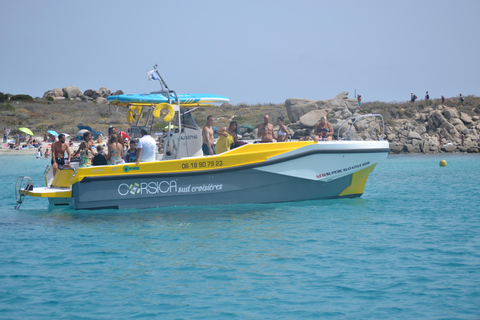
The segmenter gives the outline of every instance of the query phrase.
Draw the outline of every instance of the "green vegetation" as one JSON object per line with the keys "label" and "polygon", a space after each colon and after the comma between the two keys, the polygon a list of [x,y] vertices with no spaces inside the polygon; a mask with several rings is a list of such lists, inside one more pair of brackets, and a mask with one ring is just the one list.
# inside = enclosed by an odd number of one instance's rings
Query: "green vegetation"
{"label": "green vegetation", "polygon": [[2,92],[0,92],[0,103],[7,102],[9,97],[9,94],[5,94]]}
{"label": "green vegetation", "polygon": [[[126,107],[113,106],[72,100],[32,99],[31,101],[15,100],[6,103],[5,97],[14,97],[11,95],[0,93],[0,100],[4,100],[0,105],[0,127],[9,127],[13,129],[19,126],[23,126],[33,129],[35,133],[42,134],[51,129],[59,132],[74,133],[78,132],[77,125],[87,125],[98,131],[107,132],[110,125],[115,125],[119,131],[127,131],[129,127],[126,117]],[[251,105],[244,103],[236,105],[225,104],[221,107],[200,107],[192,113],[199,127],[203,127],[206,123],[207,116],[212,115],[215,119],[215,127],[227,126],[233,119],[240,125],[250,125],[256,127],[263,121],[263,115],[269,114],[271,123],[275,123],[275,119],[279,116],[284,116],[286,124],[291,123],[288,119],[285,105],[272,103]],[[442,103],[440,99],[428,100],[430,101],[421,100],[414,102],[385,102],[375,101],[362,103],[362,113],[379,113],[383,115],[388,126],[395,127],[397,122],[403,119],[411,121],[420,121],[416,115],[423,112],[427,112],[428,108],[435,108]],[[455,108],[460,112],[464,112],[470,115],[480,115],[480,97],[466,95],[464,105],[460,106],[459,97],[446,99],[444,105]],[[154,130],[161,130],[168,124],[159,122],[154,126]],[[333,113],[328,113],[328,118],[333,117]]]}
{"label": "green vegetation", "polygon": [[33,101],[34,99],[29,95],[24,94],[20,94],[18,95],[14,95],[10,97],[10,101]]}
{"label": "green vegetation", "polygon": [[8,111],[15,112],[15,108],[9,103],[8,103],[4,105],[0,105],[0,111]]}

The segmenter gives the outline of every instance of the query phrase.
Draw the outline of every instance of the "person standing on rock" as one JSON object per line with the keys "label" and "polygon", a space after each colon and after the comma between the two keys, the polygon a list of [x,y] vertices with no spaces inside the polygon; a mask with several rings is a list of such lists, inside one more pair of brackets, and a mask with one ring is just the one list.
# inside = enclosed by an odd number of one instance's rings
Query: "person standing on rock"
{"label": "person standing on rock", "polygon": [[264,120],[262,124],[258,127],[258,138],[261,138],[261,142],[264,143],[273,142],[273,139],[277,140],[277,138],[274,133],[273,129],[273,125],[269,123],[269,115],[264,115]]}
{"label": "person standing on rock", "polygon": [[417,98],[416,94],[415,96],[413,92],[411,92],[411,102],[415,102],[415,101]]}
{"label": "person standing on rock", "polygon": [[359,112],[361,109],[362,98],[360,94],[357,95],[358,106],[356,110],[356,112]]}
{"label": "person standing on rock", "polygon": [[426,91],[425,100],[429,100],[430,97],[428,91]]}
{"label": "person standing on rock", "polygon": [[445,101],[445,97],[442,95],[441,97],[442,103],[443,105]]}
{"label": "person standing on rock", "polygon": [[460,106],[463,106],[464,99],[462,95],[462,93],[459,94],[460,100]]}

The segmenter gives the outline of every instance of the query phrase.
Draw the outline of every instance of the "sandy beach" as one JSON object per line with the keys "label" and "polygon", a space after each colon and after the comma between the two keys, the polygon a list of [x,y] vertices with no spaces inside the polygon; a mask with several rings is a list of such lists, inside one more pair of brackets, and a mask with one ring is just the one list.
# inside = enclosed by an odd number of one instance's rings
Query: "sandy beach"
{"label": "sandy beach", "polygon": [[[35,155],[38,148],[37,147],[33,147],[16,149],[10,149],[9,145],[2,140],[2,141],[0,145],[0,155],[26,155],[28,154]],[[42,154],[44,154],[47,148],[51,150],[51,142],[43,142],[43,141],[43,137],[38,136],[34,136],[35,141],[42,141],[41,143],[42,149]],[[79,143],[74,141],[74,145],[70,148],[71,153],[72,153],[78,149]],[[12,141],[12,137],[9,137],[8,141]],[[23,144],[25,143],[21,143],[21,145]]]}

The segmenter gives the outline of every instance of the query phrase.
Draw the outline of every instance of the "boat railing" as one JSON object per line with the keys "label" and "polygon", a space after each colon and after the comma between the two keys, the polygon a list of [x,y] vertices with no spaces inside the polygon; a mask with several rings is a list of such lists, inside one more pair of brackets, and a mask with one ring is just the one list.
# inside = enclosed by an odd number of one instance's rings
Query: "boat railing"
{"label": "boat railing", "polygon": [[27,176],[20,176],[19,178],[18,176],[15,186],[15,192],[16,202],[15,209],[19,209],[26,195],[29,190],[33,190],[33,179]]}
{"label": "boat railing", "polygon": [[383,140],[385,132],[385,128],[384,119],[381,114],[365,114],[363,115],[359,115],[353,116],[347,119],[338,127],[337,134],[337,140],[356,140],[356,125],[361,121],[371,121],[367,125],[371,127],[367,129],[371,130],[369,138],[370,140],[374,140],[376,126],[378,117],[381,120],[379,126],[381,123],[381,134],[378,140]]}

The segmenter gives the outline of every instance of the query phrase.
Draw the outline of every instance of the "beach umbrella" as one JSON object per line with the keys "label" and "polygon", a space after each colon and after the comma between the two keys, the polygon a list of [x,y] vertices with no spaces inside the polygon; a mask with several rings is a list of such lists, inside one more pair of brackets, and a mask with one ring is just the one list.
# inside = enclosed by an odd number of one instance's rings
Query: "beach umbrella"
{"label": "beach umbrella", "polygon": [[18,128],[19,131],[24,132],[24,133],[32,136],[34,135],[32,131],[30,129],[26,128],[21,127],[23,128]]}
{"label": "beach umbrella", "polygon": [[57,136],[59,135],[56,131],[52,130],[48,130],[47,132],[52,135]]}
{"label": "beach umbrella", "polygon": [[62,133],[65,137],[69,137],[70,135],[66,133]]}
{"label": "beach umbrella", "polygon": [[90,131],[86,129],[83,129],[79,131],[78,134],[79,135],[81,136],[82,135],[86,132],[90,132]]}

